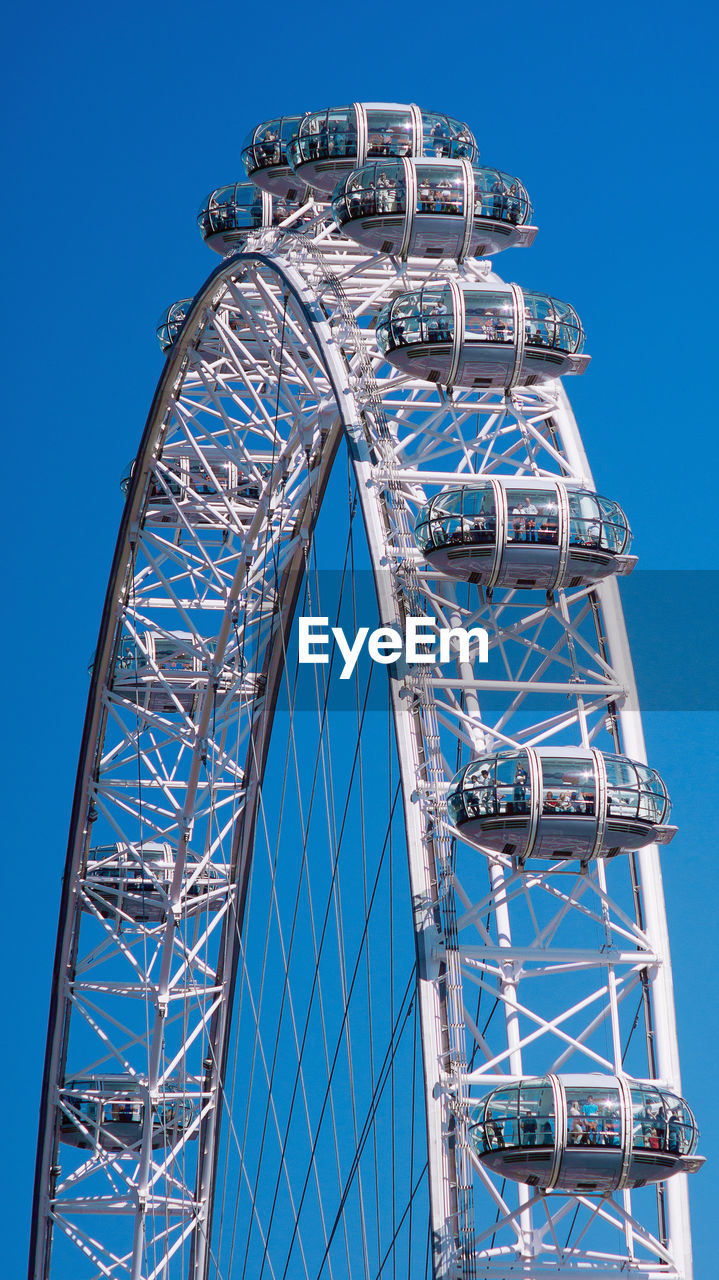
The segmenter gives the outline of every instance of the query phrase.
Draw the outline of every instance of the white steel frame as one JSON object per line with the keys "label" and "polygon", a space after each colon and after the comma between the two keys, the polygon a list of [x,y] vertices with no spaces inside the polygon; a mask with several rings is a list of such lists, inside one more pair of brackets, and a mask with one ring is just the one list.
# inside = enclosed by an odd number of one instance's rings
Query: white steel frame
{"label": "white steel frame", "polygon": [[[614,1277],[628,1272],[644,1280],[692,1280],[686,1177],[675,1176],[653,1194],[624,1191],[605,1199],[502,1187],[475,1157],[465,1137],[470,1101],[500,1082],[562,1069],[623,1073],[631,1011],[639,998],[646,1029],[646,1056],[634,1073],[680,1092],[669,948],[657,849],[548,872],[466,848],[447,824],[445,794],[458,760],[483,749],[553,743],[601,747],[645,760],[641,721],[617,583],[611,579],[527,601],[507,590],[485,599],[422,563],[413,536],[413,513],[437,487],[500,474],[556,476],[595,487],[564,386],[445,392],[392,370],[377,353],[369,320],[388,297],[430,279],[497,281],[487,262],[424,264],[363,252],[338,234],[322,206],[305,209],[303,233],[268,231],[251,236],[244,251],[222,263],[197,296],[163,373],[138,454],[115,556],[95,662],[76,790],[59,934],[40,1131],[31,1280],[53,1278],[53,1236],[64,1235],[84,1258],[88,1275],[123,1280],[169,1280],[188,1259],[192,1280],[209,1275],[216,1152],[231,1005],[261,783],[282,659],[321,497],[342,433],[347,439],[374,571],[381,623],[401,628],[408,613],[430,615],[444,625],[487,627],[493,662],[407,669],[390,679],[401,776],[417,951],[435,1277]],[[150,1106],[146,1104],[142,1143],[127,1153],[91,1152],[67,1179],[57,1173],[62,1079],[93,1072],[130,1072],[153,1102],[181,1085],[195,1118],[169,1149],[152,1150]],[[127,933],[101,914],[83,875],[96,821],[140,867],[144,841],[166,842],[175,854],[165,917]],[[143,713],[112,688],[113,661],[121,633],[141,640],[146,630],[190,632],[203,677],[194,714]],[[193,491],[181,460],[189,452],[201,462],[218,456],[256,477],[262,496],[249,505]],[[214,888],[200,911],[187,892],[196,877],[211,872]],[[483,1030],[472,1011],[480,991],[500,1011]],[[150,517],[149,482],[166,491],[166,521]],[[119,1216],[133,1224],[121,1248],[105,1228]],[[120,955],[135,977],[120,983],[106,978]],[[587,935],[581,946],[559,940],[572,921]],[[69,1061],[75,1034],[95,1052]],[[85,950],[87,921],[104,937]],[[155,679],[174,696],[159,667]],[[571,1244],[560,1232],[575,1222]]]}

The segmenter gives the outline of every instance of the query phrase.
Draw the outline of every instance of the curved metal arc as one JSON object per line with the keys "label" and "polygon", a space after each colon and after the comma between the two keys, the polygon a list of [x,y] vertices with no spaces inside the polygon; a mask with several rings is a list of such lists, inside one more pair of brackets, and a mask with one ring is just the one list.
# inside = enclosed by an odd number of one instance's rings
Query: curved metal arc
{"label": "curved metal arc", "polygon": [[[420,852],[427,844],[423,810],[411,800],[424,752],[420,723],[392,681],[392,700],[403,788],[412,891],[416,906],[414,927],[419,974],[420,1002],[428,1134],[430,1194],[433,1223],[435,1280],[450,1275],[456,1248],[451,1224],[457,1221],[457,1209],[453,1189],[457,1181],[445,1164],[452,1159],[444,1140],[441,1072],[438,1067],[445,1047],[436,1043],[435,1027],[448,1023],[435,982],[427,977],[426,948],[432,940],[428,936],[427,905],[436,899],[436,873]],[[301,308],[313,334],[337,402],[338,412],[348,443],[370,550],[381,621],[388,625],[402,624],[401,607],[390,588],[389,575],[379,569],[384,548],[380,490],[373,501],[372,464],[369,452],[373,442],[355,402],[347,365],[339,352],[317,303],[307,296],[305,283],[295,268],[261,253],[246,254],[280,277]],[[239,829],[236,863],[245,885],[249,871],[261,777],[256,776],[252,812]],[[206,1128],[202,1151],[203,1168],[198,1184],[210,1201],[216,1180],[217,1128]],[[241,888],[237,917],[226,933],[225,963],[232,987],[236,980],[239,938],[242,930],[245,895]],[[230,1000],[224,1002],[221,1029],[218,1021],[215,1031],[221,1041],[213,1055],[218,1064],[226,1064],[230,1023]],[[199,1237],[190,1273],[194,1280],[204,1280],[209,1263],[208,1234]],[[276,688],[267,701],[274,706],[283,669],[279,660],[275,667]],[[263,734],[263,770],[270,734]],[[290,603],[292,612],[296,604],[296,596]]]}
{"label": "curved metal arc", "polygon": [[[44,1280],[50,1265],[49,1189],[57,1145],[54,1090],[66,1044],[68,1028],[66,1009],[61,1010],[62,986],[73,970],[80,906],[72,902],[73,884],[81,852],[90,834],[87,818],[91,780],[107,716],[102,693],[107,683],[122,607],[137,540],[138,522],[151,462],[164,429],[166,408],[179,383],[189,347],[196,337],[194,325],[226,279],[236,271],[241,254],[217,266],[197,296],[160,377],[141,440],[124,507],[102,613],[99,637],[92,674],[74,793],[55,956],[39,1125],[28,1273],[31,1280]],[[253,524],[259,528],[263,521],[259,509]],[[194,755],[201,750],[199,734]],[[229,631],[229,621],[226,615],[225,632]]]}
{"label": "curved metal arc", "polygon": [[[77,916],[71,909],[72,881],[79,851],[78,840],[80,824],[87,810],[89,774],[95,762],[91,753],[100,739],[105,712],[100,694],[107,678],[114,641],[114,623],[118,604],[116,587],[121,575],[126,575],[129,562],[130,533],[137,520],[146,476],[144,464],[161,426],[159,412],[164,407],[168,390],[175,383],[179,368],[185,357],[189,334],[186,326],[160,377],[147,418],[137,456],[143,460],[143,467],[135,467],[131,477],[115,548],[103,608],[84,721],[71,813],[68,843],[63,879],[51,994],[38,1130],[38,1138],[31,1224],[28,1271],[29,1280],[40,1280],[48,1272],[50,1240],[40,1229],[43,1210],[46,1223],[49,1204],[47,1189],[51,1180],[50,1168],[55,1158],[54,1096],[53,1091],[59,1064],[64,1023],[59,1017],[60,990],[71,962],[73,942],[72,930]],[[210,294],[217,279],[227,269],[222,263],[212,275],[188,316],[188,322],[204,304],[203,299]],[[86,825],[81,832],[83,841],[88,835]]]}

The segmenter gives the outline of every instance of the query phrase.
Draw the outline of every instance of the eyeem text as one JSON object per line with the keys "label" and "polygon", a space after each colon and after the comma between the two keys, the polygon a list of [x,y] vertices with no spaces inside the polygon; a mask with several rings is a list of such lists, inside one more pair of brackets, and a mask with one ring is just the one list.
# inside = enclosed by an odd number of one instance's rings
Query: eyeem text
{"label": "eyeem text", "polygon": [[325,664],[329,662],[328,651],[331,635],[336,642],[344,663],[339,679],[346,680],[351,676],[366,642],[369,658],[387,666],[403,656],[409,665],[426,664],[443,665],[453,660],[465,663],[477,660],[484,663],[488,661],[488,636],[485,628],[444,628],[429,616],[407,617],[405,637],[393,627],[382,627],[372,631],[367,627],[360,627],[350,642],[342,627],[329,627],[329,617],[304,617],[299,617],[299,662],[304,663]]}

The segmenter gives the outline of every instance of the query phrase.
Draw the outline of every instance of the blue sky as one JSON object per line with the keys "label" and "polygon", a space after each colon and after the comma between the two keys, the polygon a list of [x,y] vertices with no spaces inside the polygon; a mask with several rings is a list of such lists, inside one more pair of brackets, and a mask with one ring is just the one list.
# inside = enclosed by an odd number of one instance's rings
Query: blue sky
{"label": "blue sky", "polygon": [[[7,785],[5,846],[9,888],[3,940],[8,981],[2,1062],[6,1078],[6,1275],[20,1274],[24,1264],[51,959],[73,781],[92,651],[121,508],[119,472],[136,447],[162,361],[153,326],[163,305],[194,292],[216,264],[194,225],[197,208],[207,190],[240,176],[240,145],[249,126],[269,115],[358,99],[415,101],[469,120],[484,159],[524,179],[541,228],[533,249],[497,259],[503,275],[573,302],[585,323],[593,365],[569,387],[600,490],[620,500],[629,512],[643,569],[717,569],[715,431],[711,376],[715,339],[716,19],[714,7],[640,3],[473,5],[243,5],[137,4],[110,7],[88,5],[14,7],[6,17],[6,125],[4,410],[9,461],[3,507],[7,519],[4,773]],[[712,957],[716,936],[715,799],[719,792],[716,711],[651,711],[645,719],[651,759],[670,783],[680,834],[664,855],[685,1093],[697,1112],[708,1157],[719,1143],[714,1079],[717,1032]],[[712,653],[692,632],[708,630],[708,609],[691,598],[698,580],[676,575],[659,614],[671,640],[668,649],[643,637],[639,678],[663,668],[677,707],[683,682],[708,682]],[[698,1280],[712,1274],[713,1234],[710,1194],[716,1164],[692,1181]]]}

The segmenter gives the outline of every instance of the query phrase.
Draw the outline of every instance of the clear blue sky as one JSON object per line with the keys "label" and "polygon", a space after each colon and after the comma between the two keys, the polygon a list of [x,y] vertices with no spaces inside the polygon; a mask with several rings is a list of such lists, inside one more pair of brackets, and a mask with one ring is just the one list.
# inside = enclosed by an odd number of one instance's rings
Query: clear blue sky
{"label": "clear blue sky", "polygon": [[[575,303],[585,323],[593,365],[569,387],[600,490],[620,500],[629,512],[643,569],[717,569],[717,480],[711,372],[715,354],[716,89],[717,29],[715,7],[654,2],[457,4],[261,5],[136,4],[12,7],[5,16],[6,172],[3,402],[8,458],[3,507],[7,519],[4,736],[6,902],[4,1051],[6,1160],[4,1274],[23,1273],[52,951],[70,804],[92,650],[121,508],[119,472],[136,448],[161,363],[153,325],[163,305],[194,292],[215,264],[194,223],[197,206],[208,189],[240,177],[239,146],[248,127],[269,115],[360,99],[414,101],[466,118],[479,140],[483,159],[523,178],[533,199],[540,231],[533,249],[497,259],[502,274]],[[664,855],[685,1093],[697,1112],[710,1165],[692,1183],[698,1280],[715,1275],[712,1184],[717,1178],[716,870],[717,712],[672,710],[647,715],[650,759],[670,782],[680,834]],[[712,621],[681,584],[716,581],[677,575],[661,586],[670,650],[643,631],[640,681],[663,669],[677,707],[684,682],[709,688],[711,649],[704,642]]]}

